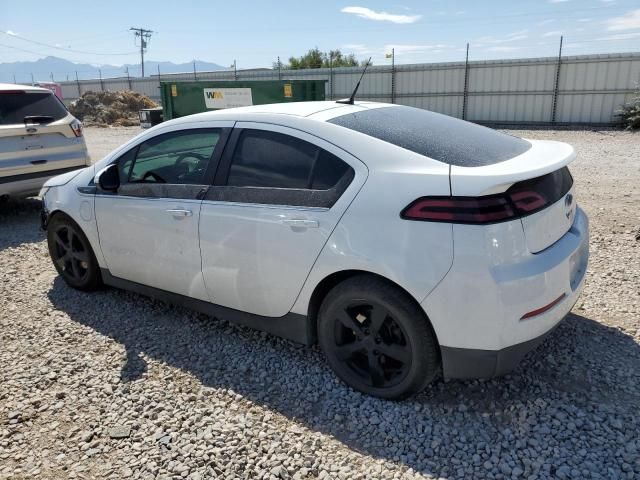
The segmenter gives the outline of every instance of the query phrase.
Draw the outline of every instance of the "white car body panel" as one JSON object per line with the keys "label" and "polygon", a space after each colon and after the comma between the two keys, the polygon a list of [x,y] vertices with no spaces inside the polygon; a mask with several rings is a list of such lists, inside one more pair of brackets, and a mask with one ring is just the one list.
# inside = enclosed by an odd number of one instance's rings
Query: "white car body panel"
{"label": "white car body panel", "polygon": [[[582,210],[578,209],[571,229],[555,244],[537,255],[529,252],[519,220],[487,226],[454,225],[455,260],[451,269],[444,279],[421,304],[432,321],[441,346],[470,349],[499,350],[540,336],[555,326],[570,311],[583,287],[588,251],[588,219]],[[521,320],[523,315],[549,304],[562,295],[566,295],[560,303],[545,313],[529,319]]]}
{"label": "white car body panel", "polygon": [[[200,243],[202,254],[202,268],[206,286],[213,303],[245,312],[271,317],[280,317],[289,312],[302,287],[311,268],[337,223],[367,178],[367,169],[359,160],[327,142],[298,130],[260,122],[237,122],[235,127],[271,131],[289,135],[311,143],[335,155],[351,166],[355,172],[354,179],[332,208],[318,208],[210,201],[204,200],[201,215]],[[310,228],[299,224],[287,225],[292,221],[310,222]]]}
{"label": "white car body panel", "polygon": [[[201,200],[151,199],[121,196],[96,195],[95,205],[96,217],[99,223],[100,246],[104,257],[106,267],[113,276],[156,288],[203,300],[208,300],[202,277],[198,230]],[[191,212],[191,216],[176,216],[170,210],[182,210]]]}
{"label": "white car body panel", "polygon": [[464,167],[453,165],[451,169],[451,185],[452,195],[459,196],[478,196],[504,192],[512,184],[522,180],[541,176],[567,165],[575,159],[576,153],[572,146],[562,142],[538,140],[526,140],[533,145],[529,150],[509,160],[496,163],[487,166],[473,167]]}

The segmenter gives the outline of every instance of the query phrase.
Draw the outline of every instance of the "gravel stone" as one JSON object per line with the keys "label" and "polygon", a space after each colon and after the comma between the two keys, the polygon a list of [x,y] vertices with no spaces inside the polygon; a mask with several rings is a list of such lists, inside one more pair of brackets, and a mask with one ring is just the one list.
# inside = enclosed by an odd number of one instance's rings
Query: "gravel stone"
{"label": "gravel stone", "polygon": [[[69,289],[56,275],[48,256],[44,234],[38,228],[40,203],[35,199],[0,202],[0,478],[281,479],[376,479],[639,478],[640,433],[640,244],[635,237],[640,229],[640,134],[615,130],[531,130],[510,132],[523,137],[566,141],[575,147],[579,156],[571,167],[578,201],[591,217],[591,259],[584,292],[568,318],[513,373],[499,379],[435,382],[421,394],[399,403],[359,395],[336,379],[317,347],[309,348],[127,292],[107,288],[89,295]],[[136,128],[86,128],[85,133],[92,158],[97,159],[141,131]],[[115,426],[129,426],[128,436],[111,438]]]}

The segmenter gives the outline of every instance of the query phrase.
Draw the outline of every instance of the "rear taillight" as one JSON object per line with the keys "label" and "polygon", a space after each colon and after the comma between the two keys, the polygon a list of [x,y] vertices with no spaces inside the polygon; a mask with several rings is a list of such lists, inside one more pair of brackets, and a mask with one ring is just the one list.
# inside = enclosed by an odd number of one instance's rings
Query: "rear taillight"
{"label": "rear taillight", "polygon": [[501,194],[476,197],[434,196],[422,197],[409,204],[401,213],[402,218],[412,220],[469,224],[491,224],[514,219],[529,215],[543,209],[562,198],[570,189],[572,185],[572,179],[568,169],[564,167],[558,171],[539,177],[514,184],[505,192]]}
{"label": "rear taillight", "polygon": [[501,196],[492,196],[490,197],[423,197],[410,204],[402,213],[402,218],[414,220],[460,223],[492,223],[506,220],[515,216],[513,208],[509,201]]}
{"label": "rear taillight", "polygon": [[76,120],[70,124],[71,128],[73,132],[76,137],[82,137],[83,133],[83,128],[82,123]]}

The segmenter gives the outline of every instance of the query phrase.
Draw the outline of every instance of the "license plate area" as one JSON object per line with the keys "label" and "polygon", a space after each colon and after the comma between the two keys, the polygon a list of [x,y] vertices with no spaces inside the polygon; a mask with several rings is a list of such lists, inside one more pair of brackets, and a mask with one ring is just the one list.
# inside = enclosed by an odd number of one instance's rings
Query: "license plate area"
{"label": "license plate area", "polygon": [[584,241],[576,252],[574,252],[570,258],[570,285],[572,290],[575,291],[580,284],[586,272],[589,253],[589,245],[588,241]]}

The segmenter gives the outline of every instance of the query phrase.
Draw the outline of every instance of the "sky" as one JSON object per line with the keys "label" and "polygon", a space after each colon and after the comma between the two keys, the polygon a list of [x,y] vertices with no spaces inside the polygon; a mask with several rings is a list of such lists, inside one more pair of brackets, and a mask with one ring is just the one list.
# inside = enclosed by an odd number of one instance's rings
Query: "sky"
{"label": "sky", "polygon": [[158,61],[188,62],[194,59],[214,62],[226,67],[237,61],[238,68],[269,67],[280,57],[284,62],[290,55],[298,56],[315,46],[323,50],[340,48],[343,53],[353,53],[361,60],[371,57],[375,65],[390,63],[385,54],[395,48],[395,63],[439,62],[464,60],[466,43],[470,43],[470,60],[557,56],[560,35],[564,35],[564,55],[640,51],[640,0],[325,0],[312,2],[303,0],[253,1],[154,1],[88,0],[73,2],[29,0],[0,0],[0,62],[28,61],[52,55],[80,63],[120,65],[139,62],[139,51],[129,27],[143,27],[154,31],[145,58]]}

